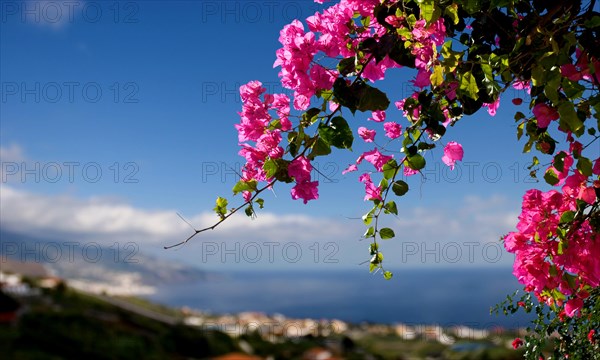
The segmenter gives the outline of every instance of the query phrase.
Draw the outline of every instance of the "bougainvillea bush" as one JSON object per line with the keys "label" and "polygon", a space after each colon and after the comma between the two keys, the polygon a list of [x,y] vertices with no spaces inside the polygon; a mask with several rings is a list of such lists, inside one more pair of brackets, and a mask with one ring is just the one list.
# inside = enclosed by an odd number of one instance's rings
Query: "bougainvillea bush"
{"label": "bougainvillea bush", "polygon": [[[394,229],[380,226],[380,219],[387,214],[397,215],[397,202],[410,190],[407,177],[418,176],[427,165],[424,155],[430,151],[452,169],[465,153],[477,149],[464,149],[451,130],[462,118],[484,110],[492,116],[510,101],[521,110],[514,114],[517,141],[505,146],[522,146],[525,153],[531,153],[531,176],[545,180],[547,190],[531,189],[525,193],[516,229],[503,238],[506,251],[515,254],[514,273],[527,294],[515,304],[511,300],[504,305],[505,312],[521,309],[538,313],[532,335],[514,342],[515,347],[526,346],[528,358],[591,358],[599,353],[600,211],[600,115],[600,14],[595,1],[541,0],[345,0],[323,5],[324,9],[303,21],[295,20],[281,29],[275,63],[282,85],[290,94],[269,94],[259,81],[252,81],[239,88],[243,103],[238,124],[239,154],[245,158],[240,181],[233,187],[233,194],[241,194],[240,205],[230,209],[227,198],[219,197],[216,202],[217,222],[210,228],[198,230],[189,238],[215,227],[242,208],[250,217],[265,204],[259,194],[281,183],[290,183],[292,199],[308,202],[319,198],[319,183],[311,175],[315,158],[331,156],[332,148],[350,149],[357,140],[373,146],[345,169],[344,173],[357,172],[356,179],[364,185],[364,198],[371,206],[362,218],[366,228],[364,237],[371,240],[369,271],[380,271],[388,280],[393,274],[386,270],[380,240],[394,238]],[[378,89],[391,72],[411,71],[415,92],[402,99]],[[551,333],[556,344],[552,355],[541,352],[545,340]],[[352,127],[347,120],[359,112],[368,114],[368,120]],[[389,121],[387,114],[400,112],[403,122]]]}

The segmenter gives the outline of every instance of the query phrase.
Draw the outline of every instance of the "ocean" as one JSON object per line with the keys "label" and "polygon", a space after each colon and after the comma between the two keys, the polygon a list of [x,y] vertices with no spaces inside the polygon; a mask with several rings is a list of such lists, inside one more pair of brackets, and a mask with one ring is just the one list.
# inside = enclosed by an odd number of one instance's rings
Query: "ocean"
{"label": "ocean", "polygon": [[494,327],[515,328],[527,326],[532,317],[522,312],[509,316],[490,314],[490,307],[504,300],[507,295],[523,287],[516,281],[509,268],[495,269],[462,268],[458,269],[401,269],[394,271],[393,280],[385,281],[380,274],[369,274],[366,270],[280,271],[254,271],[221,273],[197,283],[159,286],[155,294],[147,296],[150,300],[176,307],[187,306],[199,310],[222,314],[255,311],[270,314],[281,314],[291,318],[337,319],[353,323],[368,322],[372,323],[437,324],[444,326],[463,325],[481,329]]}

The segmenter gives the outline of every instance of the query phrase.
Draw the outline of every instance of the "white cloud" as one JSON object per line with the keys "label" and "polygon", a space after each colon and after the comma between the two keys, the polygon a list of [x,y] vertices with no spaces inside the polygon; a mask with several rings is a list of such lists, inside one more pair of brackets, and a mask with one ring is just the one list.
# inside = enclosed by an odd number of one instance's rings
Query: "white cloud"
{"label": "white cloud", "polygon": [[25,156],[22,148],[18,144],[12,143],[8,147],[0,146],[0,162],[18,162],[25,161]]}
{"label": "white cloud", "polygon": [[0,208],[2,213],[1,224],[4,229],[20,233],[39,236],[58,236],[71,239],[77,238],[98,241],[109,245],[113,239],[132,239],[133,241],[160,242],[174,236],[184,236],[186,225],[181,222],[174,211],[152,211],[137,209],[128,204],[120,203],[108,199],[94,198],[84,200],[64,195],[44,195],[27,192],[4,185],[0,188]]}
{"label": "white cloud", "polygon": [[401,211],[398,218],[386,224],[397,230],[395,240],[383,243],[381,250],[388,253],[386,258],[392,257],[394,264],[441,266],[446,266],[476,264],[485,265],[506,265],[512,263],[513,257],[503,249],[500,237],[513,230],[516,224],[518,214],[514,204],[510,204],[503,196],[492,196],[485,198],[469,196],[460,203],[452,207],[410,208]]}
{"label": "white cloud", "polygon": [[[136,208],[130,205],[106,198],[79,199],[65,195],[42,195],[16,189],[4,184],[0,189],[0,208],[2,213],[1,224],[4,229],[16,232],[39,236],[51,234],[65,238],[83,238],[109,244],[116,240],[128,240],[157,245],[169,245],[184,239],[194,231],[179,218],[175,210],[159,210],[153,211]],[[347,224],[329,219],[316,218],[304,215],[280,215],[269,213],[259,213],[258,218],[251,220],[240,211],[214,230],[200,235],[192,241],[212,240],[283,241],[303,241],[329,239],[336,241],[352,236],[357,239],[356,233],[350,232]],[[201,213],[188,219],[198,229],[214,225],[219,218],[213,213]]]}
{"label": "white cloud", "polygon": [[[175,210],[146,210],[108,198],[79,199],[71,196],[35,194],[4,185],[0,189],[1,226],[4,230],[31,235],[71,241],[93,241],[109,246],[117,242],[136,242],[142,252],[152,248],[155,254],[192,261],[202,266],[258,268],[273,265],[266,257],[265,243],[294,244],[303,251],[303,260],[297,263],[282,259],[281,247],[276,249],[275,260],[279,267],[306,266],[354,267],[368,258],[368,240],[358,241],[365,228],[360,220],[316,217],[307,215],[285,215],[263,212],[253,221],[242,213],[234,215],[215,230],[200,234],[188,244],[173,251],[163,251],[162,246],[175,244],[190,235],[193,231],[177,215]],[[405,208],[397,219],[383,221],[382,225],[393,227],[397,238],[379,243],[389,267],[417,266],[494,265],[506,265],[512,263],[512,257],[502,249],[497,239],[514,227],[517,215],[502,197],[479,198],[471,197],[454,207],[420,208]],[[244,258],[213,254],[206,256],[208,242],[217,247],[217,251],[236,249],[244,250],[244,246],[250,243],[263,245],[263,258],[258,265]],[[218,219],[213,213],[203,212],[188,219],[198,229],[213,225]],[[325,257],[334,253],[333,263],[325,263]],[[327,244],[335,244],[335,247],[326,248]]]}

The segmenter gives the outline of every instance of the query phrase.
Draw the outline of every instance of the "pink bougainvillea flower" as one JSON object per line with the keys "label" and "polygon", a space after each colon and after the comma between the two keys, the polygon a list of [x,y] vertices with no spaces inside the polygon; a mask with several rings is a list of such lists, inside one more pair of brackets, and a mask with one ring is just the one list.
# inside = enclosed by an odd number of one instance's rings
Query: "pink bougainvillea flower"
{"label": "pink bougainvillea flower", "polygon": [[262,87],[262,82],[254,80],[247,83],[247,84],[240,86],[240,97],[244,102],[253,97],[255,98],[259,96],[266,91],[266,88]]}
{"label": "pink bougainvillea flower", "polygon": [[528,94],[531,90],[531,86],[530,82],[523,81],[519,80],[518,80],[513,83],[513,88],[517,90],[526,90]]}
{"label": "pink bougainvillea flower", "polygon": [[579,311],[580,311],[584,304],[582,299],[578,298],[571,298],[565,305],[565,312],[567,316],[572,317],[576,316]]}
{"label": "pink bougainvillea flower", "polygon": [[364,127],[359,127],[358,129],[358,133],[361,138],[366,142],[373,142],[376,134],[376,131],[374,130],[370,130]]}
{"label": "pink bougainvillea flower", "polygon": [[384,166],[387,162],[393,158],[393,156],[389,156],[381,154],[378,150],[379,149],[374,149],[374,150],[367,152],[365,152],[362,156],[365,160],[373,164],[378,171],[382,171]]}
{"label": "pink bougainvillea flower", "polygon": [[342,175],[344,175],[350,172],[357,171],[358,169],[357,165],[355,164],[350,164],[346,169],[342,171]]}
{"label": "pink bougainvillea flower", "polygon": [[430,77],[431,75],[429,72],[423,69],[419,69],[419,70],[415,79],[415,80],[412,81],[414,86],[421,88],[423,88],[431,85]]}
{"label": "pink bougainvillea flower", "polygon": [[444,151],[444,155],[441,160],[453,170],[455,165],[456,161],[462,161],[464,155],[464,151],[461,145],[457,142],[451,141],[445,146]]}
{"label": "pink bougainvillea flower", "polygon": [[387,122],[383,125],[387,137],[391,139],[395,139],[401,136],[402,129],[401,125],[395,122]]}
{"label": "pink bougainvillea flower", "polygon": [[292,161],[289,165],[287,170],[289,176],[294,178],[297,182],[310,181],[310,174],[312,170],[312,166],[309,160],[303,156],[300,156]]}
{"label": "pink bougainvillea flower", "polygon": [[406,166],[405,165],[403,169],[404,176],[412,176],[417,174],[420,172],[417,170],[411,169],[410,167]]}
{"label": "pink bougainvillea flower", "polygon": [[375,186],[371,179],[370,174],[366,173],[365,173],[359,177],[359,181],[365,183],[365,195],[364,199],[365,201],[370,200],[382,200],[381,195],[381,188]]}
{"label": "pink bougainvillea flower", "polygon": [[590,186],[591,187],[587,187],[581,188],[577,196],[578,199],[582,200],[591,205],[596,201],[596,193],[594,187]]}
{"label": "pink bougainvillea flower", "polygon": [[483,106],[488,108],[488,112],[490,116],[495,116],[500,103],[500,98],[499,96],[495,102],[490,104],[484,103]]}
{"label": "pink bougainvillea flower", "polygon": [[291,195],[293,200],[299,199],[303,199],[305,205],[309,200],[313,200],[318,199],[319,195],[318,194],[318,189],[319,181],[303,181],[296,184],[291,190]]}
{"label": "pink bougainvillea flower", "polygon": [[517,349],[523,345],[524,344],[523,340],[519,338],[515,338],[512,342],[512,345],[513,349]]}
{"label": "pink bougainvillea flower", "polygon": [[587,338],[590,343],[594,344],[595,342],[595,338],[594,338],[596,333],[595,329],[591,329],[588,333]]}
{"label": "pink bougainvillea flower", "polygon": [[592,173],[596,175],[600,175],[600,158],[598,158],[597,160],[596,158],[592,171]]}
{"label": "pink bougainvillea flower", "polygon": [[275,130],[273,131],[269,131],[264,134],[257,140],[256,145],[256,149],[269,155],[270,158],[275,159],[280,158],[284,155],[284,150],[282,147],[278,146],[282,138],[279,130]]}
{"label": "pink bougainvillea flower", "polygon": [[583,78],[583,74],[577,68],[574,64],[565,64],[560,67],[560,69],[561,75],[567,78],[572,81],[576,82],[582,79]]}
{"label": "pink bougainvillea flower", "polygon": [[535,105],[532,110],[533,113],[537,120],[538,128],[547,128],[552,120],[558,120],[559,116],[558,112],[552,107],[544,103],[540,103]]}
{"label": "pink bougainvillea flower", "polygon": [[368,120],[371,120],[377,122],[381,122],[385,121],[386,117],[386,112],[381,110],[377,110],[372,112],[372,117],[368,118]]}

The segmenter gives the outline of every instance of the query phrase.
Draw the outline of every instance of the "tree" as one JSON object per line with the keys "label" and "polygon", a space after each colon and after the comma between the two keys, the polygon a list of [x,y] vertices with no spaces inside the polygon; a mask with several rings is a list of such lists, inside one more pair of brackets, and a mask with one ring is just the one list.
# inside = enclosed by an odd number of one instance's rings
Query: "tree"
{"label": "tree", "polygon": [[[426,166],[425,152],[434,151],[460,120],[485,108],[493,117],[511,87],[527,91],[528,97],[509,99],[524,110],[516,113],[517,139],[525,141],[523,152],[532,152],[531,176],[541,175],[552,191],[529,190],[524,196],[517,229],[503,238],[506,250],[515,254],[514,273],[528,293],[515,307],[510,300],[504,311],[522,308],[539,313],[536,333],[524,339],[528,357],[538,359],[546,332],[558,331],[561,335],[553,357],[586,358],[598,353],[600,262],[600,160],[599,156],[600,98],[600,16],[593,0],[587,2],[564,0],[342,0],[306,19],[306,26],[297,20],[281,29],[276,61],[282,86],[293,91],[292,99],[285,94],[268,94],[260,82],[253,81],[239,88],[243,103],[238,131],[242,155],[246,160],[240,179],[232,191],[243,195],[243,204],[230,210],[227,199],[218,197],[214,210],[220,219],[210,228],[197,230],[186,241],[206,230],[213,229],[242,208],[249,217],[265,205],[259,194],[279,183],[292,183],[291,197],[305,202],[318,199],[318,182],[311,179],[312,160],[332,154],[332,148],[351,149],[355,133],[365,142],[373,142],[378,127],[382,127],[388,142],[364,153],[344,172],[365,171],[358,177],[365,187],[365,199],[373,205],[362,218],[367,229],[363,237],[370,239],[370,271],[380,271],[387,280],[393,275],[384,269],[384,259],[378,240],[394,238],[394,229],[379,226],[381,216],[398,213],[394,197],[401,197],[409,191],[409,184],[398,177],[418,175]],[[413,83],[417,89],[411,96],[391,102],[387,94],[375,87],[390,71],[417,70]],[[457,141],[445,142],[442,161],[451,168],[463,158],[463,148]],[[345,117],[356,112],[370,112],[372,122],[352,130]],[[402,111],[407,123],[386,122],[386,111]],[[401,156],[392,154],[400,148]]]}

